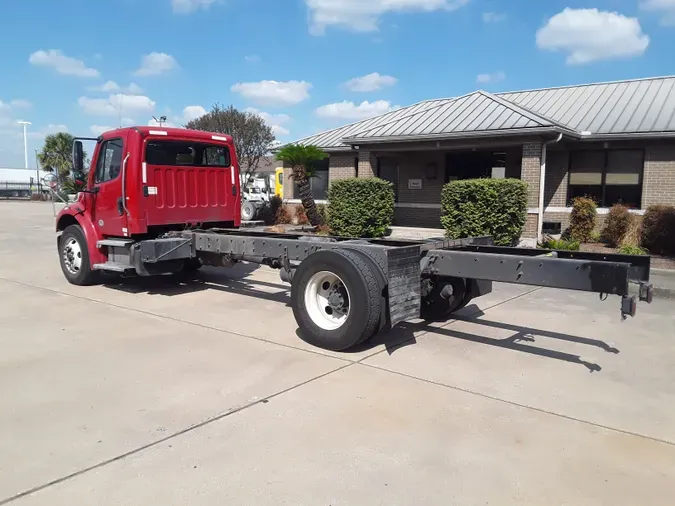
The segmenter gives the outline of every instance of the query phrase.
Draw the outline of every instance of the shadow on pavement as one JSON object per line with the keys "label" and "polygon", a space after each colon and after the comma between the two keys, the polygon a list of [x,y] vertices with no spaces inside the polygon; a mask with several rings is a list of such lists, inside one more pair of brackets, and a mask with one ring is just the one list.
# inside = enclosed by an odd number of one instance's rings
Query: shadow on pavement
{"label": "shadow on pavement", "polygon": [[240,295],[281,303],[290,307],[290,286],[248,278],[248,276],[260,266],[253,264],[239,264],[231,269],[218,269],[205,267],[193,275],[180,274],[163,276],[143,277],[116,278],[113,282],[106,283],[106,287],[127,293],[137,294],[144,293],[150,295],[175,296],[203,291],[212,290]]}

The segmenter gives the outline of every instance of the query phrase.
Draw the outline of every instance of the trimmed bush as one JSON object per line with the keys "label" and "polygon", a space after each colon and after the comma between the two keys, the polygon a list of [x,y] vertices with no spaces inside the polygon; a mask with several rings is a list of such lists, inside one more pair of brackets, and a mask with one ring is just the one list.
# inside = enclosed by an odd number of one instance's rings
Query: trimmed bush
{"label": "trimmed bush", "polygon": [[282,205],[278,210],[276,217],[276,224],[280,225],[287,224],[292,224],[292,218],[287,206],[288,205]]}
{"label": "trimmed bush", "polygon": [[368,238],[384,236],[393,221],[394,213],[394,191],[391,183],[378,178],[371,178],[363,179],[351,178],[333,181],[328,189],[328,225],[335,235],[346,237],[359,237]]}
{"label": "trimmed bush", "polygon": [[580,247],[580,243],[577,241],[573,241],[561,239],[556,240],[552,238],[551,240],[545,241],[543,245],[543,249],[566,251],[579,251]]}
{"label": "trimmed bush", "polygon": [[328,219],[327,206],[324,204],[317,204],[317,212],[321,217],[323,221],[323,223],[328,223]]}
{"label": "trimmed bush", "polygon": [[625,255],[632,255],[636,256],[647,255],[647,252],[642,248],[638,246],[626,245],[622,245],[618,250],[619,253]]}
{"label": "trimmed bush", "polygon": [[284,203],[281,198],[277,196],[272,196],[269,203],[263,208],[261,217],[266,225],[273,225],[277,223],[277,219],[279,211]]}
{"label": "trimmed bush", "polygon": [[648,207],[642,222],[642,245],[653,254],[664,255],[675,255],[675,207],[669,206],[657,205]]}
{"label": "trimmed bush", "polygon": [[631,224],[633,217],[630,213],[628,208],[622,205],[617,204],[612,207],[607,216],[601,236],[603,240],[613,247],[619,246],[622,242]]}
{"label": "trimmed bush", "polygon": [[449,182],[442,189],[442,212],[441,223],[448,237],[454,239],[483,236],[492,236],[497,245],[510,246],[514,245],[520,237],[526,221],[527,205],[527,184],[519,179],[472,179]]}
{"label": "trimmed bush", "polygon": [[305,225],[310,224],[305,210],[301,204],[295,207],[294,215],[294,219],[293,221],[299,225]]}
{"label": "trimmed bush", "polygon": [[572,212],[570,216],[570,226],[566,235],[571,239],[584,243],[590,241],[596,223],[597,207],[596,203],[592,199],[584,197],[579,197],[574,199]]}

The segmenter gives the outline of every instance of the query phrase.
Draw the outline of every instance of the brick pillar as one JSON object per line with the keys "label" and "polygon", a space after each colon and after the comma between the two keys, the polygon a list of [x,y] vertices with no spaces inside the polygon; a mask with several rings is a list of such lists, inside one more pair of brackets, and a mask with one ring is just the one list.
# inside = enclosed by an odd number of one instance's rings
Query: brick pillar
{"label": "brick pillar", "polygon": [[283,169],[284,167],[283,176],[283,192],[284,200],[289,199],[294,199],[294,187],[293,180],[291,176],[292,172],[291,168],[284,162]]}
{"label": "brick pillar", "polygon": [[377,162],[375,156],[369,151],[363,150],[358,151],[358,178],[369,178],[376,177],[377,173]]}
{"label": "brick pillar", "polygon": [[529,213],[529,209],[535,209],[539,207],[539,198],[541,167],[542,142],[532,142],[523,144],[523,149],[521,179],[527,183],[528,187],[528,196],[527,200],[528,212],[526,224],[523,237],[532,240],[537,240],[538,224],[538,215]]}
{"label": "brick pillar", "polygon": [[352,178],[356,177],[355,157],[352,153],[348,155],[331,155],[329,159],[329,182],[340,179]]}
{"label": "brick pillar", "polygon": [[651,205],[675,205],[675,146],[660,145],[658,146],[647,146],[645,153],[643,184],[642,207],[644,210]]}

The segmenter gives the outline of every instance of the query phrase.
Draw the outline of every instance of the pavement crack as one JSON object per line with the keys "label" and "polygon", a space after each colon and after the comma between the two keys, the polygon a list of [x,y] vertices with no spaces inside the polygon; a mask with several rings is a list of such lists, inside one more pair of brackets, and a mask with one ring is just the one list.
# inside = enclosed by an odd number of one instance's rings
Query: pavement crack
{"label": "pavement crack", "polygon": [[19,493],[7,498],[0,500],[0,506],[7,504],[64,482],[109,465],[189,433],[261,404],[266,404],[271,400],[292,391],[345,369],[357,363],[350,362],[326,372],[267,396],[231,409],[223,413],[218,414],[159,439],[82,469]]}
{"label": "pavement crack", "polygon": [[525,409],[594,427],[659,443],[675,447],[675,442],[655,437],[594,422],[552,411],[486,394],[473,390],[453,385],[422,378],[417,376],[375,365],[359,362],[358,365],[397,375],[411,379],[477,396],[494,401],[520,408]]}

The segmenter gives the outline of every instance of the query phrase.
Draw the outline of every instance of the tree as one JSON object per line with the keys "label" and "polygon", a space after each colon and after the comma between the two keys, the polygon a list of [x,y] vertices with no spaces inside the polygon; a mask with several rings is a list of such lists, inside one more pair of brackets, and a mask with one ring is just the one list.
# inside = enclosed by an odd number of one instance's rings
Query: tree
{"label": "tree", "polygon": [[[42,149],[38,154],[38,159],[40,164],[44,170],[56,172],[60,182],[68,179],[72,170],[72,155],[74,136],[66,132],[59,132],[59,133],[47,135]],[[88,158],[85,152],[84,159]]]}
{"label": "tree", "polygon": [[208,113],[185,124],[185,128],[226,134],[233,137],[237,155],[242,165],[243,172],[248,180],[257,170],[260,159],[268,153],[275,137],[271,129],[260,116],[249,112],[242,112],[231,106],[223,109],[217,102]]}
{"label": "tree", "polygon": [[318,213],[313,194],[310,185],[310,178],[314,175],[315,169],[314,164],[328,157],[328,154],[323,151],[318,147],[310,145],[307,146],[291,144],[281,148],[277,155],[277,159],[291,166],[292,174],[291,176],[297,184],[301,201],[310,222],[315,228],[324,224],[322,216]]}

